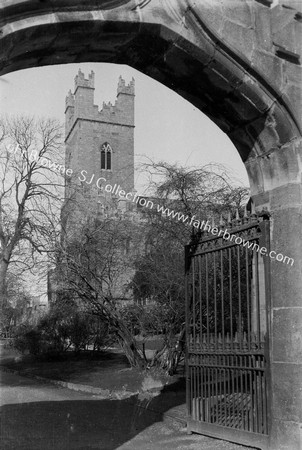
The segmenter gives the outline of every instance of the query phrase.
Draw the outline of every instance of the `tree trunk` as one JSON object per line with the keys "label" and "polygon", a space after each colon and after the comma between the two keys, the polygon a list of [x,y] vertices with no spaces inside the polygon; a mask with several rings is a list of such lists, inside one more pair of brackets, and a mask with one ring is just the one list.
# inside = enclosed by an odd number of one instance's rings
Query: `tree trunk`
{"label": "tree trunk", "polygon": [[175,374],[177,367],[179,363],[184,350],[184,346],[185,326],[181,331],[178,339],[175,344],[175,336],[169,336],[166,340],[161,350],[157,351],[154,356],[149,366],[150,367],[158,367],[164,370],[169,375]]}
{"label": "tree trunk", "polygon": [[0,305],[1,309],[4,309],[7,305],[7,298],[6,279],[8,267],[8,263],[6,263],[6,261],[2,259],[0,263]]}
{"label": "tree trunk", "polygon": [[101,312],[99,309],[98,314],[101,318],[106,320],[114,330],[120,344],[128,360],[130,365],[137,368],[142,369],[146,366],[146,362],[143,355],[139,349],[136,341],[131,333],[126,326],[121,318],[113,311],[103,305]]}
{"label": "tree trunk", "polygon": [[131,367],[135,367],[141,369],[143,369],[146,365],[144,360],[140,354],[138,349],[135,342],[135,345],[124,336],[121,338],[119,338],[119,341],[124,353],[128,360]]}
{"label": "tree trunk", "polygon": [[145,368],[145,361],[139,349],[136,341],[125,325],[121,322],[119,325],[119,329],[117,329],[117,333],[120,344],[131,366],[131,367],[135,367],[141,369]]}

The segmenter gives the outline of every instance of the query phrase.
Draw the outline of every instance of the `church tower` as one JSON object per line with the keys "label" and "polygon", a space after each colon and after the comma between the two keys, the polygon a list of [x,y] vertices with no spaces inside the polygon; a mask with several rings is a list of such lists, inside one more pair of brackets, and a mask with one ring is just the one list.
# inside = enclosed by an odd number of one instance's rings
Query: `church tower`
{"label": "church tower", "polygon": [[[107,184],[120,186],[126,193],[134,191],[134,113],[135,83],[133,77],[128,85],[120,75],[117,87],[117,96],[114,103],[103,103],[102,108],[94,104],[94,72],[89,73],[87,80],[80,69],[75,77],[74,94],[70,90],[66,98],[65,119],[65,167],[72,169],[74,183],[86,190],[95,190],[99,204],[102,197],[101,190],[97,188],[96,183],[99,178],[98,186]],[[66,198],[70,197],[72,184],[66,180]]]}

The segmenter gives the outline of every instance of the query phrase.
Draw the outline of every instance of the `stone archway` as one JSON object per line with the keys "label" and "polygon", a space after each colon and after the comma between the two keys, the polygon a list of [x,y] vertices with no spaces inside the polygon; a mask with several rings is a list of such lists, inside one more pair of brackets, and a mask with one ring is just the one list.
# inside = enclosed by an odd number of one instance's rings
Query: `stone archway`
{"label": "stone archway", "polygon": [[267,207],[272,215],[271,247],[278,252],[294,258],[295,264],[291,266],[273,261],[271,265],[272,275],[272,308],[271,312],[272,334],[271,368],[272,372],[271,427],[271,448],[296,450],[301,444],[302,413],[300,408],[302,387],[301,372],[301,318],[302,267],[301,254],[302,247],[301,140],[301,50],[302,8],[299,0],[206,0],[202,1],[184,0],[86,0],[3,0],[1,8],[1,45],[0,74],[30,67],[53,64],[95,61],[128,64],[159,81],[177,92],[210,117],[232,140],[247,168],[253,198],[257,208]]}

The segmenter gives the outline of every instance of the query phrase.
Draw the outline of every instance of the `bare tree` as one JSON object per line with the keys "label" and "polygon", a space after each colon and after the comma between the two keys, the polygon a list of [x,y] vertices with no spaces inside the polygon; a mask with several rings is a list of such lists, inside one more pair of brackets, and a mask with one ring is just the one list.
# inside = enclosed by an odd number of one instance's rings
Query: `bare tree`
{"label": "bare tree", "polygon": [[162,326],[165,337],[163,347],[155,355],[150,366],[160,366],[172,375],[178,363],[183,346],[185,329],[184,323],[185,317],[184,299],[185,295],[184,284],[184,245],[188,243],[194,230],[190,219],[194,217],[200,221],[219,222],[221,216],[234,215],[237,208],[242,208],[248,199],[248,189],[242,186],[235,186],[230,174],[223,166],[210,164],[199,168],[184,168],[164,162],[155,163],[151,161],[144,166],[150,174],[150,187],[155,201],[163,207],[174,211],[177,215],[159,214],[156,208],[149,211],[148,215],[148,222],[145,226],[145,238],[146,244],[144,253],[139,255],[135,263],[136,271],[131,283],[135,298],[139,301],[150,299],[155,303],[154,308],[161,314]]}
{"label": "bare tree", "polygon": [[135,367],[143,367],[145,363],[143,356],[123,317],[120,306],[126,295],[126,290],[134,271],[132,267],[133,249],[137,248],[139,244],[138,226],[134,224],[126,218],[110,217],[100,219],[88,218],[85,225],[81,224],[78,228],[77,234],[62,241],[57,258],[57,268],[55,277],[57,285],[57,303],[61,303],[64,297],[71,297],[78,302],[78,306],[86,312],[95,315],[110,326],[111,331],[115,335],[131,365]]}
{"label": "bare tree", "polygon": [[210,163],[200,167],[182,167],[176,164],[170,164],[164,161],[156,162],[150,160],[146,163],[142,164],[141,169],[145,171],[149,174],[149,184],[148,191],[162,204],[167,205],[171,210],[174,206],[176,210],[185,213],[190,218],[194,215],[201,219],[214,217],[218,219],[220,214],[225,214],[238,208],[249,198],[249,189],[238,184],[228,169],[221,164],[214,163]]}
{"label": "bare tree", "polygon": [[24,271],[31,270],[41,262],[41,257],[51,251],[59,231],[59,214],[61,202],[64,168],[61,163],[62,127],[56,120],[48,119],[37,119],[22,116],[13,118],[1,118],[0,123],[0,251],[0,297],[2,308],[7,305],[6,279],[9,270],[12,270],[20,276]]}

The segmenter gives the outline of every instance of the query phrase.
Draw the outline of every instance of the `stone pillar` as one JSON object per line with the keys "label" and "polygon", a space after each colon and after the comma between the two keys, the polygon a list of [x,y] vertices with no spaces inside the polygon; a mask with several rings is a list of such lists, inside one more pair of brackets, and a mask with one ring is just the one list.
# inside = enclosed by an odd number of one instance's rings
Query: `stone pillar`
{"label": "stone pillar", "polygon": [[[302,147],[292,144],[282,151],[270,157],[270,175],[274,169],[278,170],[278,176],[265,178],[267,162],[261,162],[264,176],[264,186],[270,187],[261,194],[255,195],[254,200],[258,210],[264,205],[269,207],[271,214],[271,250],[276,252],[274,259],[270,259],[271,269],[271,327],[270,350],[271,380],[270,419],[271,423],[270,440],[270,450],[301,450],[302,446],[302,300],[302,197],[301,170],[301,154]],[[278,253],[294,259],[294,264],[275,260]],[[283,170],[280,170],[280,161],[283,157]]]}
{"label": "stone pillar", "polygon": [[273,215],[273,224],[271,240],[271,249],[295,259],[293,265],[275,261],[271,261],[272,313],[271,367],[272,379],[272,416],[271,449],[301,450],[302,446],[301,434],[302,420],[302,331],[301,327],[302,319],[302,264],[301,260],[302,250],[302,207],[301,184],[289,184],[289,185],[274,189],[270,192],[271,208]]}

